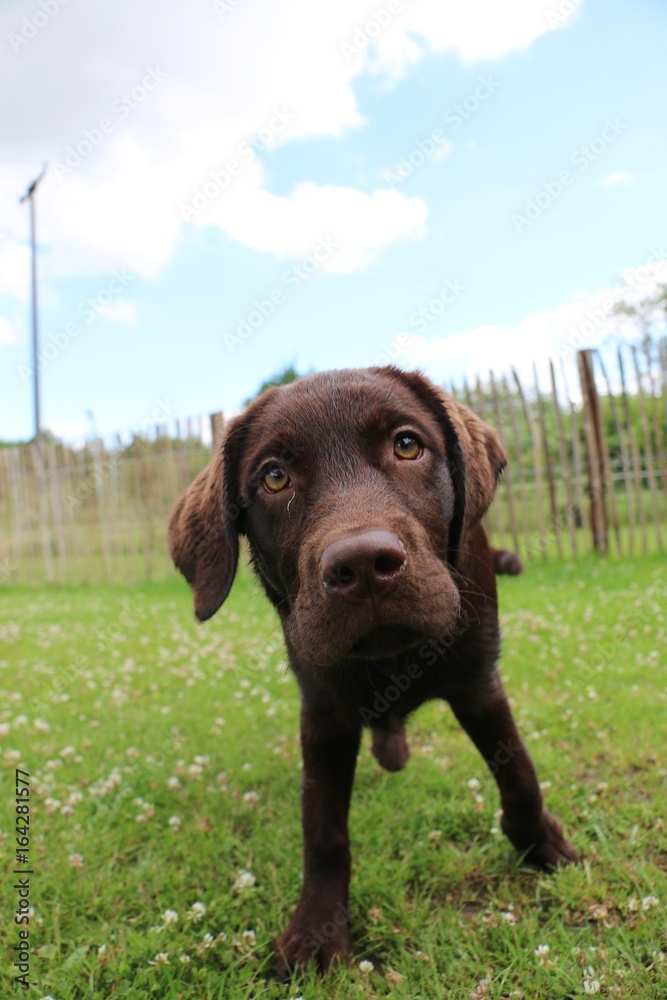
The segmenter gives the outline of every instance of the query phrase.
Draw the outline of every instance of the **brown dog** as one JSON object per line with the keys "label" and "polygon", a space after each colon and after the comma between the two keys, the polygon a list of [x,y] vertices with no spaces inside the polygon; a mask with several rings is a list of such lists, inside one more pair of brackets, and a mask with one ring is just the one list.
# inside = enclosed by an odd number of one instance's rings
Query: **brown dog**
{"label": "brown dog", "polygon": [[518,733],[496,667],[500,644],[494,571],[521,572],[516,555],[490,548],[480,521],[491,502],[506,459],[494,430],[419,374],[388,367],[313,374],[286,387],[268,389],[231,423],[224,440],[211,462],[179,500],[169,521],[173,561],[194,589],[196,617],[204,621],[218,610],[230,590],[237,564],[239,534],[247,535],[254,567],[281,620],[290,661],[302,694],[304,884],[296,910],[276,949],[279,976],[314,957],[324,970],[334,957],[349,953],[348,900],[350,865],[348,810],[362,727],[371,727],[373,752],[383,767],[399,771],[409,758],[403,722],[423,701],[444,697],[494,773],[501,795],[503,831],[531,864],[547,870],[576,857],[559,824],[544,807],[534,766]]}

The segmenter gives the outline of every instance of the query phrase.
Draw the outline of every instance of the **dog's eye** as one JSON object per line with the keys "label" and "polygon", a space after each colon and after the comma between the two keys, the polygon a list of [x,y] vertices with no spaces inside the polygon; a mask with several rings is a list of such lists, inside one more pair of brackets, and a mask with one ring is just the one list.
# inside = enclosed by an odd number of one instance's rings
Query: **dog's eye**
{"label": "dog's eye", "polygon": [[419,457],[423,451],[421,443],[413,436],[409,434],[400,434],[395,438],[394,445],[394,453],[397,457],[402,459],[413,460]]}
{"label": "dog's eye", "polygon": [[290,479],[287,473],[278,465],[271,465],[264,474],[263,483],[270,492],[276,493],[284,489],[289,484]]}

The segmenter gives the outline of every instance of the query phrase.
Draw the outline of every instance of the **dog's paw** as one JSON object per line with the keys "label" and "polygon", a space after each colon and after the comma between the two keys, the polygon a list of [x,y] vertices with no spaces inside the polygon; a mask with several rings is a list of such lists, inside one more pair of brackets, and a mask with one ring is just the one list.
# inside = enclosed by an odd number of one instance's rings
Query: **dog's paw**
{"label": "dog's paw", "polygon": [[325,973],[335,960],[347,964],[350,950],[350,935],[347,923],[342,924],[329,914],[321,912],[311,913],[297,911],[285,932],[277,940],[275,950],[275,962],[277,978],[281,981],[287,980],[296,967],[305,968],[311,960],[315,962],[320,972]]}
{"label": "dog's paw", "polygon": [[544,809],[538,829],[531,838],[524,834],[520,836],[513,835],[506,831],[517,849],[525,852],[525,862],[536,868],[549,872],[553,871],[559,866],[577,861],[578,856],[574,848],[564,836],[561,824],[552,814]]}
{"label": "dog's paw", "polygon": [[509,550],[494,550],[494,568],[497,575],[520,575],[524,570],[523,563],[517,554]]}
{"label": "dog's paw", "polygon": [[401,770],[406,766],[410,753],[404,728],[401,725],[401,729],[383,730],[372,726],[372,752],[381,766],[388,771],[393,772]]}

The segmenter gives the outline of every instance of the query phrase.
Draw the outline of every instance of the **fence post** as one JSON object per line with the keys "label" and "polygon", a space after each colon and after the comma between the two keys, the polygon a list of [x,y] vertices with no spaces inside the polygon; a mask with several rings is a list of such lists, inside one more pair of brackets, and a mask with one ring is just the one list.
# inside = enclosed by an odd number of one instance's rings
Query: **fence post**
{"label": "fence post", "polygon": [[223,437],[224,421],[222,412],[215,412],[210,414],[210,421],[212,440],[212,453],[214,455]]}
{"label": "fence post", "polygon": [[593,369],[593,352],[589,350],[577,351],[577,359],[584,411],[584,425],[589,477],[588,489],[591,506],[591,518],[594,548],[603,554],[608,553],[608,523],[606,503],[606,483],[604,455],[606,445]]}

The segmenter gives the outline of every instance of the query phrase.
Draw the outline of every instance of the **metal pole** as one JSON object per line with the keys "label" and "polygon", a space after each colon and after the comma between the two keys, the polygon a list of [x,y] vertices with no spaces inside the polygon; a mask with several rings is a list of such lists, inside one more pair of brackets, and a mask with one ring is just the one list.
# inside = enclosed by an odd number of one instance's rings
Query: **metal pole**
{"label": "metal pole", "polygon": [[36,250],[35,227],[35,214],[34,197],[29,198],[30,207],[31,247],[32,269],[32,352],[34,383],[34,416],[35,438],[37,444],[41,445],[41,427],[38,358],[38,324],[37,291]]}
{"label": "metal pole", "polygon": [[41,174],[29,187],[25,195],[20,200],[20,204],[28,199],[30,208],[31,254],[32,265],[31,269],[32,277],[32,353],[33,371],[35,440],[38,450],[41,444],[41,426],[39,380],[38,359],[38,321],[37,288],[36,235],[34,195],[38,185],[43,178],[46,168],[44,168]]}

